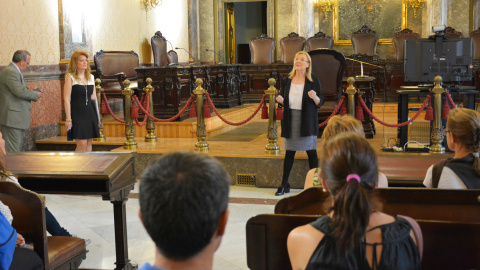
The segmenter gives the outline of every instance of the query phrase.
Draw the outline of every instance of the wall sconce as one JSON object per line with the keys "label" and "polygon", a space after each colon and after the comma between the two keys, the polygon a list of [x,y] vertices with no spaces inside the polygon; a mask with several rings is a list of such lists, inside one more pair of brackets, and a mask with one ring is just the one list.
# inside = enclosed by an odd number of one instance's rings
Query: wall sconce
{"label": "wall sconce", "polygon": [[322,10],[325,15],[325,19],[323,20],[324,22],[327,21],[328,17],[328,12],[332,12],[334,9],[335,5],[334,0],[314,0],[314,7],[319,8]]}
{"label": "wall sconce", "polygon": [[422,9],[425,7],[426,0],[404,0],[404,1],[407,6],[407,8],[409,8],[413,9],[414,13],[414,17],[417,18],[418,13],[417,12],[419,8]]}
{"label": "wall sconce", "polygon": [[373,5],[378,3],[382,0],[357,0],[361,3],[367,5],[366,8],[367,11],[371,12],[373,9]]}
{"label": "wall sconce", "polygon": [[141,2],[143,5],[146,11],[150,10],[148,9],[153,9],[157,7],[157,5],[161,5],[162,4],[162,0],[141,0]]}

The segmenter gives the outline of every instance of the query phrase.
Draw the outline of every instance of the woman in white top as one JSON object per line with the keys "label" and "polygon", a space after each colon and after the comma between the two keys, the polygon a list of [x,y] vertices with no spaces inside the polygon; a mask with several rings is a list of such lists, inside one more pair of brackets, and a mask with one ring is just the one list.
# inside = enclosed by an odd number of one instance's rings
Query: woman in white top
{"label": "woman in white top", "polygon": [[97,99],[94,84],[94,77],[91,73],[88,61],[88,53],[81,50],[76,50],[71,56],[67,73],[65,78],[64,95],[64,103],[66,118],[65,125],[67,130],[72,129],[72,136],[76,141],[76,151],[92,151],[92,144],[93,138],[99,137],[98,117],[96,108],[97,104]]}

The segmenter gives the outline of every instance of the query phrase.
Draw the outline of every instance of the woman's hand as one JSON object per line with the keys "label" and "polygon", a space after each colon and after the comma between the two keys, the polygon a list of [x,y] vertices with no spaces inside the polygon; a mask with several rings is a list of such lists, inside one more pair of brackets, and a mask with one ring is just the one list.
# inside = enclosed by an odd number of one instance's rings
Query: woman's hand
{"label": "woman's hand", "polygon": [[279,95],[276,97],[276,101],[281,104],[283,105],[284,99],[281,95]]}
{"label": "woman's hand", "polygon": [[65,120],[65,126],[67,130],[67,131],[71,129],[72,125],[72,124],[71,120],[67,120],[66,122]]}
{"label": "woman's hand", "polygon": [[24,247],[25,245],[25,241],[23,237],[20,233],[17,233],[16,247]]}
{"label": "woman's hand", "polygon": [[308,93],[309,96],[315,103],[316,104],[318,105],[320,101],[320,98],[319,98],[314,90],[310,90]]}

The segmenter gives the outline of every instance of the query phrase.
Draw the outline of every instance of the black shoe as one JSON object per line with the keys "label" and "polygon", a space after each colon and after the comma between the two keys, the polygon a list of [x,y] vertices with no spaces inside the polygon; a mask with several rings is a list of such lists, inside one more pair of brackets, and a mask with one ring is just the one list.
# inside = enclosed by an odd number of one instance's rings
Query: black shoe
{"label": "black shoe", "polygon": [[290,185],[289,185],[285,188],[282,186],[278,188],[276,194],[275,192],[275,196],[280,196],[290,192]]}

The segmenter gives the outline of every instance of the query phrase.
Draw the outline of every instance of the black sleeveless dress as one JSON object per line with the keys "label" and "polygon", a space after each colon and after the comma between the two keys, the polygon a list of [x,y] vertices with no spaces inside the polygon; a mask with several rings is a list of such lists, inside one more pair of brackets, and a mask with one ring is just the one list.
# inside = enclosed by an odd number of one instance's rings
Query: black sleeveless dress
{"label": "black sleeveless dress", "polygon": [[[312,255],[306,268],[307,270],[334,269],[374,269],[378,270],[385,269],[408,270],[422,269],[418,249],[410,235],[411,227],[406,220],[396,217],[394,222],[378,226],[372,229],[380,228],[382,232],[382,243],[374,244],[359,243],[358,251],[345,254],[337,250],[336,240],[330,227],[331,220],[329,216],[322,216],[310,224],[316,229],[323,233],[324,236]],[[370,245],[374,246],[374,252],[376,245],[383,245],[381,254],[373,253],[373,267],[369,266],[366,256],[365,245]],[[377,265],[378,256],[381,256]]]}
{"label": "black sleeveless dress", "polygon": [[94,88],[94,78],[92,74],[87,86],[79,83],[80,82],[75,81],[74,77],[69,74],[72,78],[73,83],[72,87],[70,104],[71,108],[72,126],[72,135],[74,139],[87,139],[98,138],[99,136],[98,117],[96,112],[95,103],[92,102],[91,98]]}

